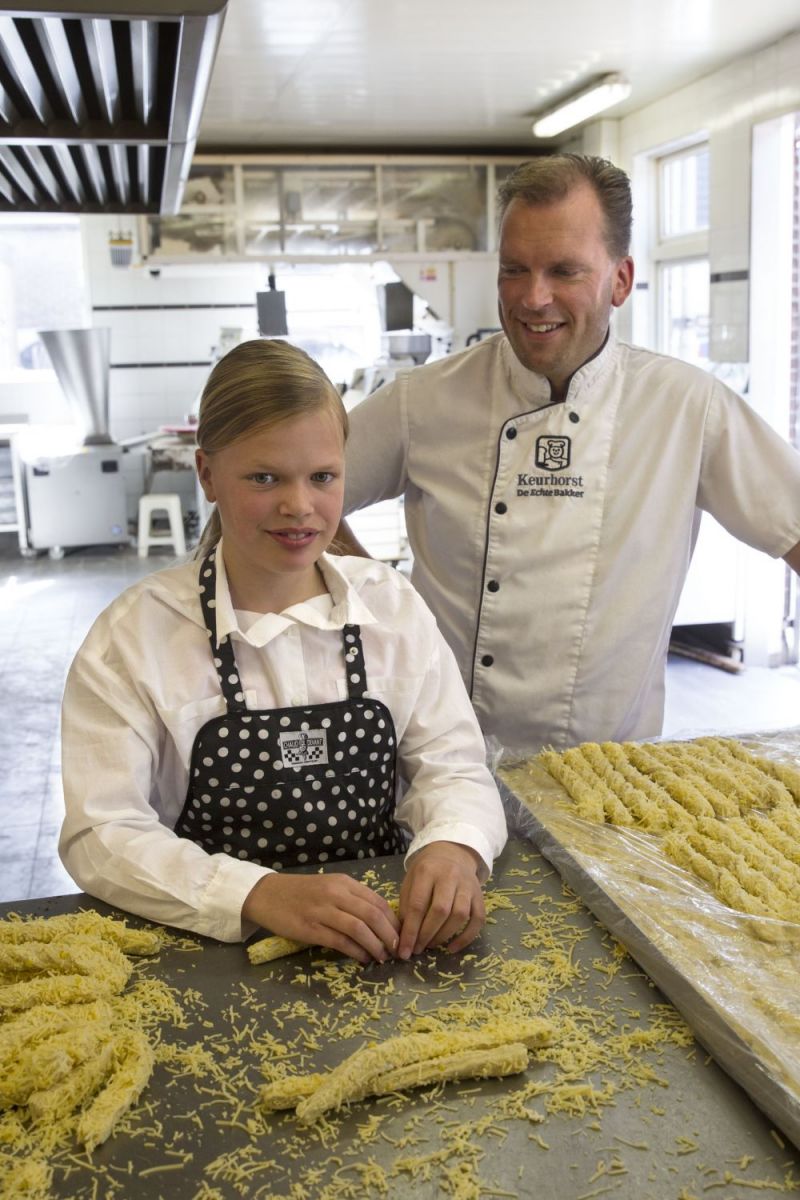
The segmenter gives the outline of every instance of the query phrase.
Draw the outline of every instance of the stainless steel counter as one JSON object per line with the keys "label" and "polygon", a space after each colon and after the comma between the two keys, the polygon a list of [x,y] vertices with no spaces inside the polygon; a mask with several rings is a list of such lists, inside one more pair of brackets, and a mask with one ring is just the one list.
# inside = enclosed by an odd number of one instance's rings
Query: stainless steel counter
{"label": "stainless steel counter", "polygon": [[[714,1200],[749,1200],[757,1183],[781,1190],[788,1170],[800,1179],[800,1161],[747,1096],[700,1048],[664,1042],[626,1056],[619,1050],[626,1034],[664,1026],[665,998],[631,960],[615,952],[615,944],[589,912],[564,891],[559,877],[528,841],[513,840],[498,862],[488,894],[493,907],[483,936],[458,959],[432,952],[415,961],[361,969],[332,954],[314,950],[254,968],[241,946],[198,941],[192,948],[167,947],[156,960],[143,960],[136,974],[163,980],[184,997],[186,1028],[163,1024],[160,1035],[165,1046],[204,1046],[210,1067],[195,1077],[176,1061],[159,1064],[130,1125],[94,1153],[91,1167],[81,1154],[57,1156],[53,1197],[194,1200],[215,1197],[407,1197],[431,1200],[442,1195],[443,1172],[455,1165],[456,1127],[462,1127],[474,1189],[458,1195],[535,1197],[539,1200],[576,1200],[608,1194],[630,1200],[671,1200],[708,1193]],[[324,1130],[302,1130],[290,1113],[261,1118],[252,1107],[262,1061],[279,1045],[291,1047],[291,1069],[304,1072],[329,1068],[368,1040],[394,1036],[412,1016],[479,1001],[501,1010],[505,997],[533,977],[549,980],[547,1007],[567,1051],[599,1045],[600,1052],[571,1080],[578,1090],[586,1082],[607,1099],[581,1113],[548,1113],[557,1064],[533,1059],[524,1076],[444,1087],[439,1108],[427,1090],[355,1106]],[[13,912],[50,915],[89,906],[112,912],[82,895],[1,906],[0,916]],[[381,859],[369,864],[344,864],[355,876],[373,868],[383,882],[400,880],[400,859]],[[534,1082],[542,1093],[525,1099],[527,1115],[503,1116],[503,1104]],[[347,976],[361,984],[355,996],[337,985]],[[428,1160],[420,1176],[409,1174],[411,1157]],[[351,1190],[326,1190],[335,1181]]]}

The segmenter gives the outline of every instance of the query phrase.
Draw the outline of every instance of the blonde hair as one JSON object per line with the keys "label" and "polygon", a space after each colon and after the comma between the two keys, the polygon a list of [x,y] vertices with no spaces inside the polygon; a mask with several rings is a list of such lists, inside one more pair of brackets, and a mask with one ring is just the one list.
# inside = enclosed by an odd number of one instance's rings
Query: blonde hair
{"label": "blonde hair", "polygon": [[[348,432],[348,418],[338,391],[320,366],[300,348],[282,340],[261,338],[241,343],[218,361],[212,370],[201,395],[196,440],[197,446],[207,454],[212,454],[251,434],[277,425],[287,420],[326,410],[340,422],[344,441]],[[222,531],[218,513],[215,507],[203,530],[196,551],[196,558],[205,557],[219,540]]]}

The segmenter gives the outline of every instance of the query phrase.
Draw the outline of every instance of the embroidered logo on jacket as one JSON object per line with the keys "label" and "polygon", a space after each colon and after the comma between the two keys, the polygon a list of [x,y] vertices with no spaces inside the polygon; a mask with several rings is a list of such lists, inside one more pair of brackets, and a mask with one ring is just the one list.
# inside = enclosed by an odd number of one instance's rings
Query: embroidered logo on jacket
{"label": "embroidered logo on jacket", "polygon": [[570,465],[570,453],[571,447],[570,438],[566,436],[558,436],[542,435],[536,439],[535,456],[535,463],[538,468],[554,471],[564,469]]}
{"label": "embroidered logo on jacket", "polygon": [[535,445],[535,470],[518,472],[516,479],[516,497],[581,498],[585,495],[584,475],[571,475],[557,474],[571,465],[571,439],[565,435],[542,435],[537,438]]}
{"label": "embroidered logo on jacket", "polygon": [[327,736],[325,729],[280,732],[279,739],[284,767],[302,766],[328,763]]}

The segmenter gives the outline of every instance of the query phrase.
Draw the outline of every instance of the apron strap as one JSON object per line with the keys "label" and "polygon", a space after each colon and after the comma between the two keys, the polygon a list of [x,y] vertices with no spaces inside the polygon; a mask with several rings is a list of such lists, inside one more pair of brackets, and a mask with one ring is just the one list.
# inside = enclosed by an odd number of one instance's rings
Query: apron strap
{"label": "apron strap", "polygon": [[344,647],[347,690],[349,699],[358,699],[363,697],[367,686],[366,668],[360,633],[360,627],[356,624],[345,624],[342,631]]}
{"label": "apron strap", "polygon": [[216,619],[216,546],[201,564],[199,574],[199,593],[205,624],[211,643],[210,647],[228,712],[246,712],[247,710],[231,640],[227,635],[218,643]]}

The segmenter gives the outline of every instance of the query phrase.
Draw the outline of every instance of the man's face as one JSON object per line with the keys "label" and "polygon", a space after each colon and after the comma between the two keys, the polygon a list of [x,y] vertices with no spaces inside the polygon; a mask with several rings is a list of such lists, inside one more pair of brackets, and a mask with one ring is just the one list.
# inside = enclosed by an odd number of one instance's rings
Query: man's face
{"label": "man's face", "polygon": [[501,226],[498,281],[499,312],[502,326],[518,359],[526,368],[546,376],[557,395],[564,389],[571,375],[601,347],[607,332],[611,307],[620,306],[631,292],[634,268],[630,258],[611,258],[604,238],[604,215],[594,191],[587,182],[576,185],[563,200],[544,205],[529,205],[518,199],[510,203]]}

